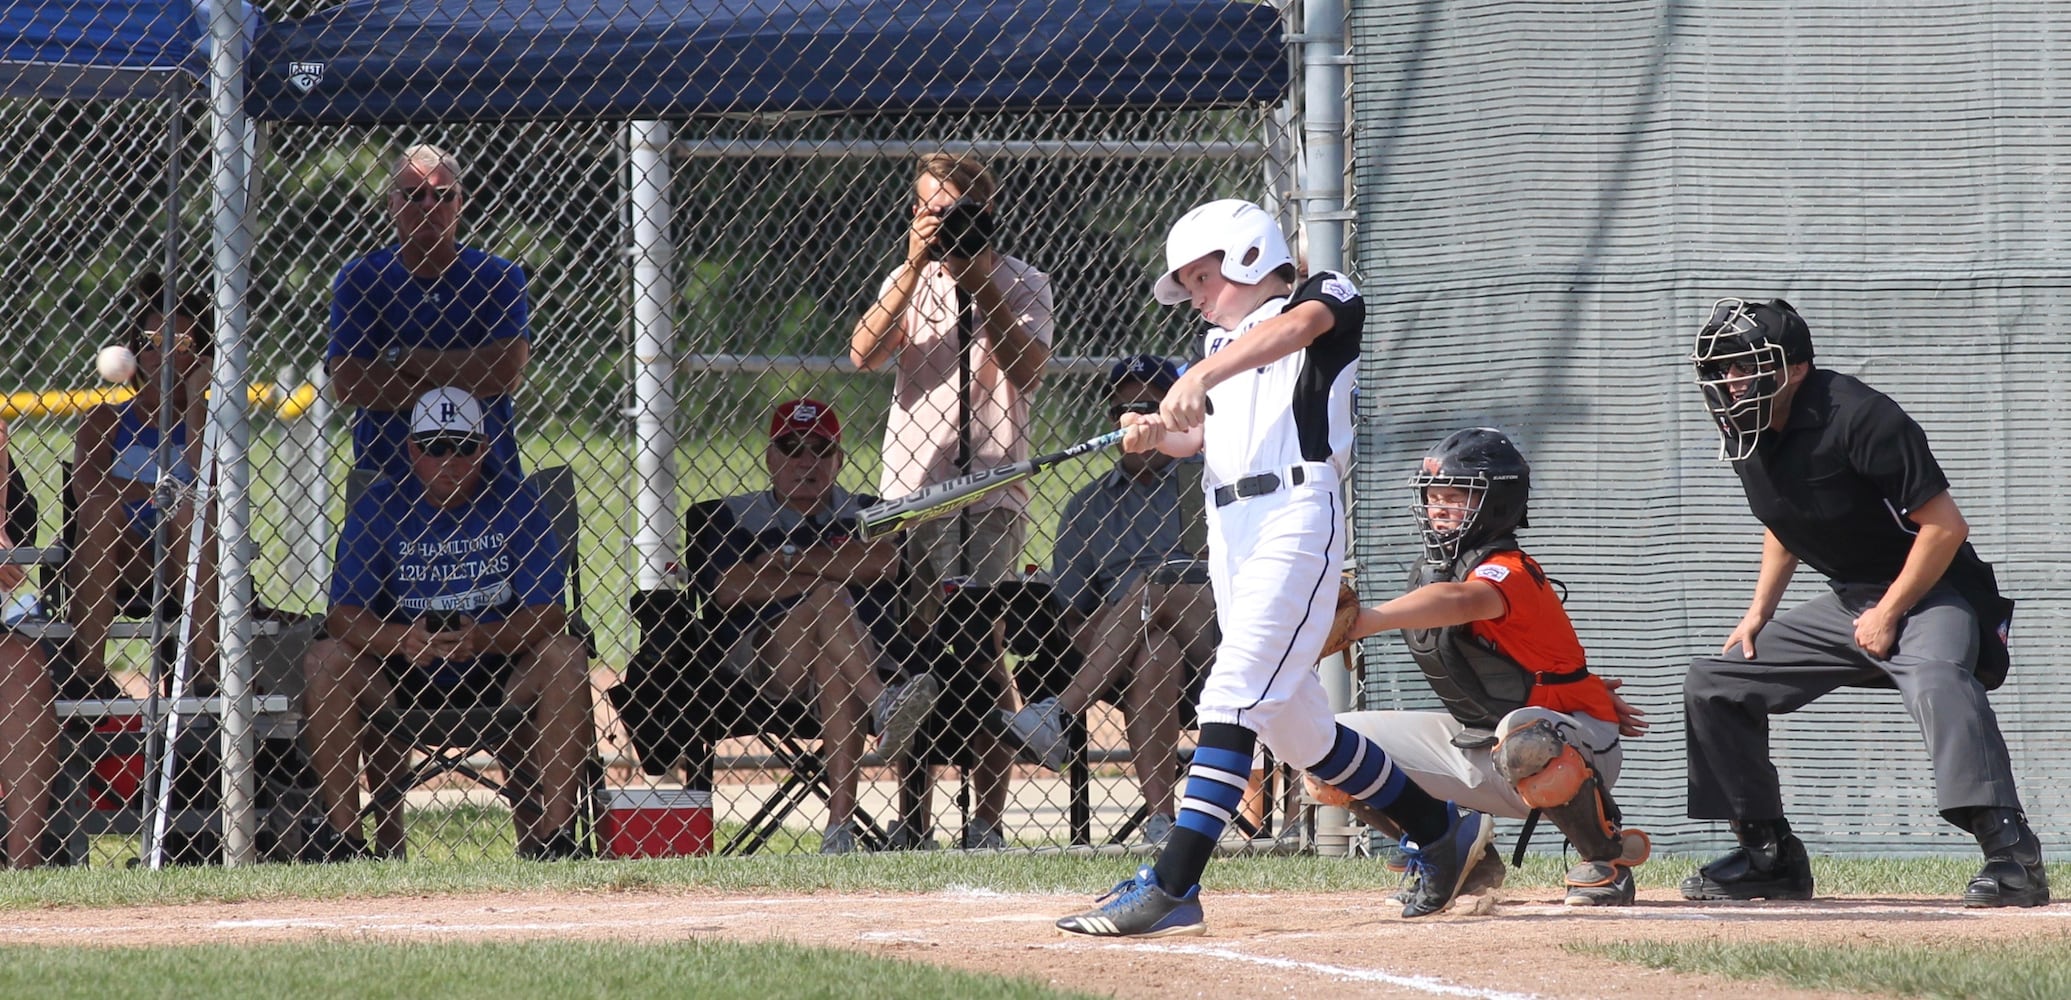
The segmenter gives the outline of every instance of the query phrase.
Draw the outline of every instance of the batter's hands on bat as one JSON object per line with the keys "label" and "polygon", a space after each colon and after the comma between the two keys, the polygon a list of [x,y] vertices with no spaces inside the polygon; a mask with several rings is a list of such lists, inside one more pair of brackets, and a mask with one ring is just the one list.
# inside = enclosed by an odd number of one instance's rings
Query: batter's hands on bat
{"label": "batter's hands on bat", "polygon": [[1620,735],[1626,737],[1641,737],[1649,730],[1651,723],[1645,719],[1645,713],[1626,701],[1618,692],[1625,683],[1620,679],[1604,678],[1604,684],[1610,693],[1615,713]]}
{"label": "batter's hands on bat", "polygon": [[1873,604],[1854,619],[1854,637],[1858,646],[1875,658],[1882,659],[1888,657],[1894,647],[1899,629],[1899,616],[1889,613],[1879,604]]}
{"label": "batter's hands on bat", "polygon": [[1167,433],[1162,414],[1151,413],[1123,412],[1118,419],[1119,427],[1125,433],[1121,445],[1123,451],[1130,453],[1140,453],[1158,450]]}
{"label": "batter's hands on bat", "polygon": [[1191,431],[1203,423],[1208,408],[1207,387],[1200,368],[1196,366],[1188,370],[1167,392],[1162,401],[1160,413],[1168,430],[1179,433]]}
{"label": "batter's hands on bat", "polygon": [[1750,612],[1740,621],[1721,648],[1721,655],[1731,652],[1737,645],[1742,648],[1744,657],[1751,660],[1756,657],[1755,638],[1767,623],[1767,617]]}

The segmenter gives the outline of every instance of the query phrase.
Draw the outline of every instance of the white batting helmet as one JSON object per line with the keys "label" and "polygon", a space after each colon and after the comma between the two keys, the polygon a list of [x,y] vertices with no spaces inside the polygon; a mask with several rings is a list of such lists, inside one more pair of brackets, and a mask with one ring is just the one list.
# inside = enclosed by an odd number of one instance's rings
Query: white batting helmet
{"label": "white batting helmet", "polygon": [[1285,238],[1276,220],[1255,203],[1237,199],[1226,199],[1208,203],[1192,209],[1172,226],[1166,245],[1167,270],[1155,281],[1154,293],[1159,303],[1171,306],[1189,301],[1190,296],[1174,277],[1180,268],[1217,252],[1223,253],[1221,272],[1230,281],[1256,285],[1281,266],[1294,263]]}

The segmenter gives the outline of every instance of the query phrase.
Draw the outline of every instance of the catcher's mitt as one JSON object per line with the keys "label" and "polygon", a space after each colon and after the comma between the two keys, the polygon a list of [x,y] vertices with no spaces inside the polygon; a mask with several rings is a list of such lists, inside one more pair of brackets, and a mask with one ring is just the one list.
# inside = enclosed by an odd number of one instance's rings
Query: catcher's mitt
{"label": "catcher's mitt", "polygon": [[[1333,622],[1320,658],[1326,658],[1343,652],[1349,648],[1353,640],[1352,633],[1360,613],[1363,609],[1356,591],[1348,583],[1340,582]],[[1348,657],[1346,666],[1349,670],[1353,665]]]}

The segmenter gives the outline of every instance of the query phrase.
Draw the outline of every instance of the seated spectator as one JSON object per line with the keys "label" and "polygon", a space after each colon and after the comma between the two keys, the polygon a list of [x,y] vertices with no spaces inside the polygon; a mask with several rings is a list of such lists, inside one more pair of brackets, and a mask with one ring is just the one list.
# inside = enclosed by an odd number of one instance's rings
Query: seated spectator
{"label": "seated spectator", "polygon": [[[136,303],[125,341],[137,360],[131,399],[96,406],[86,412],[75,434],[70,490],[76,504],[74,546],[65,569],[73,593],[66,613],[75,630],[71,645],[75,670],[63,693],[70,697],[116,697],[122,694],[107,673],[106,649],[111,627],[126,594],[151,595],[155,536],[162,516],[164,558],[158,561],[166,586],[177,595],[183,587],[193,519],[192,487],[200,460],[210,366],[212,312],[205,294],[180,295],[173,318],[163,315],[164,279],[146,274],[134,289]],[[204,538],[190,650],[199,673],[211,677],[216,654],[214,543]],[[160,454],[161,410],[172,410],[170,442]],[[162,398],[162,365],[173,364],[173,397]],[[173,482],[160,486],[161,468]]]}
{"label": "seated spectator", "polygon": [[[1180,461],[1159,452],[1123,454],[1113,470],[1082,487],[1069,501],[1060,520],[1053,556],[1053,579],[1083,664],[1061,694],[1006,714],[1009,730],[1051,768],[1062,769],[1066,755],[1066,717],[1081,715],[1097,701],[1111,701],[1123,711],[1137,774],[1149,812],[1142,833],[1151,844],[1164,840],[1174,821],[1173,789],[1181,714],[1214,652],[1216,637],[1213,597],[1206,582],[1153,583],[1151,572],[1167,562],[1195,559],[1183,538],[1190,533],[1183,512],[1190,490],[1180,482]],[[1115,420],[1132,409],[1151,413],[1179,374],[1168,360],[1147,354],[1115,364],[1109,378],[1110,411]]]}
{"label": "seated spectator", "polygon": [[[49,789],[57,771],[55,746],[58,736],[48,662],[43,644],[7,631],[30,606],[14,593],[26,584],[26,573],[21,565],[0,563],[0,608],[4,608],[4,627],[0,627],[0,791],[7,821],[6,864],[19,869],[42,865],[42,837],[48,814]],[[24,499],[13,492],[20,479],[12,474],[7,445],[7,425],[0,420],[0,521],[0,550],[32,542],[33,515],[24,526],[13,515],[25,509]]]}
{"label": "seated spectator", "polygon": [[535,779],[543,809],[519,818],[519,855],[547,861],[578,856],[582,848],[573,830],[580,767],[590,748],[591,704],[586,649],[567,629],[561,544],[534,488],[511,475],[487,476],[488,441],[481,402],[459,389],[444,387],[427,392],[414,405],[406,444],[412,475],[402,480],[379,480],[353,503],[338,540],[326,633],[305,658],[308,745],[330,821],[313,836],[305,861],[350,860],[368,854],[359,830],[358,756],[381,736],[366,727],[369,714],[392,702],[403,708],[504,703],[525,708],[530,724],[508,749]]}
{"label": "seated spectator", "polygon": [[829,787],[829,813],[822,853],[847,853],[859,849],[858,828],[854,820],[858,773],[867,726],[877,733],[879,751],[889,759],[903,756],[941,691],[935,677],[924,673],[887,683],[899,670],[885,653],[897,632],[899,552],[894,541],[856,541],[841,521],[877,499],[848,492],[835,483],[844,459],[838,416],[826,403],[800,398],[780,404],[773,413],[765,459],[772,485],[767,490],[699,503],[687,512],[687,561],[694,589],[722,611],[713,618],[712,640],[722,650],[720,668],[755,686],[768,699],[810,702],[818,714]]}

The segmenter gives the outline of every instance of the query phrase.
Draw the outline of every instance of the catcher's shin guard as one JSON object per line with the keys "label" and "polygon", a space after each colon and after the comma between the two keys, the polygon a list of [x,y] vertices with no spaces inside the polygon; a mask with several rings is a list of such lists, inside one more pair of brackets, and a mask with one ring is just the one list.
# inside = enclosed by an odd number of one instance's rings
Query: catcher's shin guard
{"label": "catcher's shin guard", "polygon": [[1644,862],[1651,851],[1650,840],[1642,830],[1620,828],[1621,815],[1593,767],[1551,720],[1539,719],[1504,733],[1491,755],[1497,772],[1515,787],[1526,804],[1540,811],[1565,835],[1585,861],[1630,868]]}

